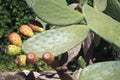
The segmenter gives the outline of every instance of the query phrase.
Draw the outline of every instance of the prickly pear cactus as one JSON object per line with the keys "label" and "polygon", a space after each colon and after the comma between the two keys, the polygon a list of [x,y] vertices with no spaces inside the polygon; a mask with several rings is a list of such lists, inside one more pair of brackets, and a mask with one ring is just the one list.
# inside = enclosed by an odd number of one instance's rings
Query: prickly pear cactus
{"label": "prickly pear cactus", "polygon": [[[64,0],[65,1],[61,0],[26,0],[26,1],[28,4],[30,6],[40,19],[50,24],[61,25],[67,25],[79,23],[83,20],[84,17],[83,14],[82,14],[79,12],[71,9],[66,5],[65,4],[66,1]],[[46,5],[43,5],[44,4]]]}
{"label": "prickly pear cactus", "polygon": [[[120,23],[107,15],[91,7],[87,5],[84,5],[83,10],[83,12],[87,21],[88,25],[91,25],[88,27],[90,27],[92,31],[93,31],[106,40],[111,43],[116,45],[116,46],[120,47]],[[93,14],[94,15],[89,15],[89,14]]]}
{"label": "prickly pear cactus", "polygon": [[55,29],[51,30],[45,31],[36,35],[31,38],[30,38],[24,42],[22,47],[23,51],[27,53],[31,52],[35,52],[39,54],[39,57],[42,57],[42,54],[45,52],[51,52],[56,56],[65,52],[74,47],[86,38],[87,34],[88,36],[89,28],[87,26],[83,25],[73,25],[71,26],[60,28]]}
{"label": "prickly pear cactus", "polygon": [[118,61],[110,61],[108,62],[103,62],[94,64],[89,66],[84,69],[83,70],[80,76],[79,80],[120,80],[120,62]]}

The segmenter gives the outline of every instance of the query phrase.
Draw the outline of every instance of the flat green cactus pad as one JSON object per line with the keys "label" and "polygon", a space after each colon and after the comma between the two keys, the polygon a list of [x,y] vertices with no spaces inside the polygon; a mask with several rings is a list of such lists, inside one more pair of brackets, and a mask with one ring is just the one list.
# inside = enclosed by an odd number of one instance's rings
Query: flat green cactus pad
{"label": "flat green cactus pad", "polygon": [[[89,26],[91,29],[92,30],[96,33],[101,37],[108,41],[109,42],[116,45],[116,46],[120,47],[120,23],[109,16],[91,7],[87,5],[84,5],[83,10],[83,12],[87,21],[88,25],[91,25]],[[91,14],[93,15],[90,15]]]}
{"label": "flat green cactus pad", "polygon": [[103,62],[94,64],[89,66],[85,68],[84,68],[82,72],[79,80],[120,80],[120,61],[110,61],[106,62]]}
{"label": "flat green cactus pad", "polygon": [[39,34],[36,35],[31,38],[30,38],[23,43],[22,50],[27,53],[32,52],[36,52],[38,53],[41,58],[43,56],[41,55],[45,52],[49,52],[48,51],[53,53],[55,56],[59,56],[58,55],[63,53],[69,50],[74,47],[86,38],[87,34],[88,36],[89,28],[87,26],[83,25],[74,25],[70,26],[61,28],[54,29],[52,30],[48,30]]}
{"label": "flat green cactus pad", "polygon": [[83,20],[84,17],[83,14],[75,10],[71,9],[66,5],[65,4],[66,1],[64,0],[26,0],[26,2],[27,2],[30,7],[31,5],[31,7],[38,17],[39,18],[47,23],[55,25],[67,25],[79,23]]}

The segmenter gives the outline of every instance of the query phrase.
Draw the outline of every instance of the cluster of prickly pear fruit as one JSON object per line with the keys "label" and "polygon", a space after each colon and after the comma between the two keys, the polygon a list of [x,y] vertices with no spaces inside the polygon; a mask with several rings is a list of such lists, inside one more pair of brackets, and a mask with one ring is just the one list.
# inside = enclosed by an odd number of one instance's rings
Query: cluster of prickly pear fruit
{"label": "cluster of prickly pear fruit", "polygon": [[[15,60],[15,61],[18,66],[22,66],[20,67],[26,66],[27,63],[32,64],[36,63],[39,59],[39,57],[37,53],[33,52],[27,53],[27,55],[25,54],[21,54],[22,52],[21,48],[22,46],[22,41],[23,43],[21,36],[16,32],[12,32],[12,33],[8,35],[8,39],[10,43],[6,48],[5,50],[7,54],[11,56],[15,56],[18,55]],[[33,36],[34,35],[34,31],[37,32],[43,32],[44,30],[42,27],[41,23],[40,25],[38,21],[32,21],[28,24],[30,25],[26,25],[26,24],[20,26],[18,30],[19,30],[19,31],[22,35],[27,37],[28,38]],[[42,57],[42,60],[48,64],[51,64],[54,60],[55,59],[53,54],[49,52],[45,52]]]}
{"label": "cluster of prickly pear fruit", "polygon": [[41,27],[43,26],[38,26],[40,23],[37,25],[36,22],[38,23],[38,21],[32,21],[32,23],[31,21],[29,25],[21,25],[19,29],[20,33],[27,37],[32,37],[34,35],[34,31],[37,32],[43,32],[45,30]]}
{"label": "cluster of prickly pear fruit", "polygon": [[[30,52],[26,55],[20,55],[16,58],[15,62],[16,60],[17,65],[22,66],[26,66],[27,63],[32,64],[37,63],[39,61],[39,57],[37,53],[33,52]],[[50,52],[45,52],[42,57],[42,60],[48,64],[51,64],[55,59],[54,55]]]}
{"label": "cluster of prickly pear fruit", "polygon": [[11,44],[7,46],[5,50],[8,55],[17,55],[21,53],[22,40],[19,34],[15,32],[12,33],[8,35],[8,40],[9,40]]}
{"label": "cluster of prickly pear fruit", "polygon": [[22,66],[20,67],[25,66],[26,66],[27,63],[33,64],[37,62],[38,62],[39,58],[37,54],[38,53],[32,52],[31,52],[26,55],[21,55],[17,56],[16,60],[15,60],[17,65]]}
{"label": "cluster of prickly pear fruit", "polygon": [[[24,24],[19,27],[18,32],[13,32],[8,35],[8,39],[10,43],[5,49],[5,53],[8,55],[13,56],[17,56],[16,61],[16,63],[20,66],[25,66],[27,61],[27,63],[30,63],[32,64],[35,63],[39,60],[38,54],[37,56],[37,53],[32,52],[26,55],[21,54],[22,52],[21,48],[22,46],[22,41],[23,43],[21,34],[27,38],[32,37],[34,34],[34,32],[41,32],[45,30],[43,29],[41,23],[38,22],[39,21],[31,20],[33,21],[29,23],[29,25]],[[40,23],[40,27],[39,25]],[[36,23],[37,22],[37,25]]]}
{"label": "cluster of prickly pear fruit", "polygon": [[[29,25],[24,24],[20,26],[18,31],[23,35],[27,37],[32,37],[34,35],[34,31],[38,31],[41,32],[45,30],[42,28],[42,25],[40,27],[39,26],[37,26],[38,23],[41,24],[41,23],[39,23],[39,22],[34,20],[32,22],[29,23]],[[21,39],[21,36],[17,32],[13,32],[8,35],[8,39],[10,43],[12,43],[10,44],[11,45],[11,44],[15,46],[17,46],[21,48],[22,45],[22,39]],[[13,54],[15,55],[15,53],[18,54],[19,54],[13,51],[17,51],[18,48],[14,48],[14,50],[12,50],[11,52],[7,52],[9,54],[10,53],[12,55]],[[11,47],[8,47],[8,50],[10,50],[11,49]],[[37,25],[36,22],[37,22]],[[10,49],[9,48],[10,48]],[[20,51],[19,51],[20,52]]]}

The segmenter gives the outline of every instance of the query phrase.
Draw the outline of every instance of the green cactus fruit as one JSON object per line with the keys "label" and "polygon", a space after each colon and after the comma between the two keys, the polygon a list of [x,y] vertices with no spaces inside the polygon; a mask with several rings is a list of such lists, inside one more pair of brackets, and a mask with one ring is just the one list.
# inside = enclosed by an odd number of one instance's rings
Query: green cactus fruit
{"label": "green cactus fruit", "polygon": [[15,61],[18,66],[22,67],[26,66],[26,55],[20,55],[16,57]]}
{"label": "green cactus fruit", "polygon": [[17,55],[21,53],[21,48],[15,45],[8,45],[6,49],[6,53],[9,55]]}
{"label": "green cactus fruit", "polygon": [[8,38],[10,42],[11,43],[17,46],[21,47],[22,45],[22,41],[20,36],[15,32],[14,32],[10,34],[9,34]]}
{"label": "green cactus fruit", "polygon": [[21,25],[19,29],[20,32],[27,37],[32,37],[34,34],[32,29],[27,25]]}

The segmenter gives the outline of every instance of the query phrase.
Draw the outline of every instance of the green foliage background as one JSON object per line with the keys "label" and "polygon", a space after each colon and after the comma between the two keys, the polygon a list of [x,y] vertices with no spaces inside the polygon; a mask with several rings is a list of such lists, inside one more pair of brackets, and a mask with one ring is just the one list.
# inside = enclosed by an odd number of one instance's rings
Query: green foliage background
{"label": "green foliage background", "polygon": [[31,8],[28,7],[25,1],[26,0],[18,0],[20,1],[16,0],[0,0],[0,15],[1,13],[0,18],[0,36],[2,37],[6,37],[10,32],[17,31],[18,27],[22,24],[24,23],[28,23],[29,20],[34,18],[35,16],[35,15]]}
{"label": "green foliage background", "polygon": [[35,15],[35,14],[32,10],[32,9],[28,7],[25,1],[26,0],[0,0],[0,44],[1,42],[0,49],[0,54],[4,53],[3,52],[3,47],[8,44],[9,44],[7,38],[8,34],[12,32],[18,32],[18,30],[19,26],[23,24],[27,24],[29,20],[34,19]]}

